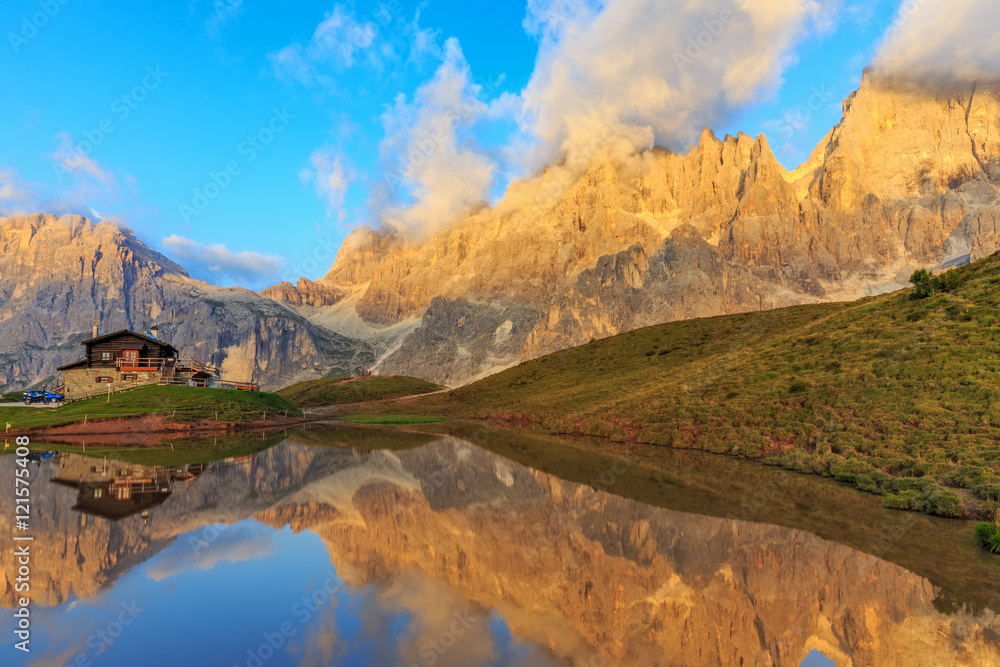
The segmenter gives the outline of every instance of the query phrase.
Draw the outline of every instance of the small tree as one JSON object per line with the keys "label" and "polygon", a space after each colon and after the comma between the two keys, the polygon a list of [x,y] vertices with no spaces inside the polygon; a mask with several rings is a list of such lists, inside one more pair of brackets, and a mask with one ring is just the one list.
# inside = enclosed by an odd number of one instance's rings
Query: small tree
{"label": "small tree", "polygon": [[925,298],[931,295],[934,290],[934,280],[932,274],[927,270],[923,268],[915,271],[911,276],[909,281],[915,288],[913,298]]}

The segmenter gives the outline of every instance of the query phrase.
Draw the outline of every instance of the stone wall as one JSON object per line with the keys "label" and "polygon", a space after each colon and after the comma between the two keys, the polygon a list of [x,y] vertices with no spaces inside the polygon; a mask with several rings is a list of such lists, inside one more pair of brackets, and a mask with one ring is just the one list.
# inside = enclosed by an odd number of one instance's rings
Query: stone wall
{"label": "stone wall", "polygon": [[132,386],[138,383],[154,381],[159,377],[159,369],[132,371],[124,373],[113,367],[95,367],[91,368],[78,368],[66,370],[64,374],[65,390],[67,397],[71,398],[102,390],[106,391],[109,380],[113,391]]}

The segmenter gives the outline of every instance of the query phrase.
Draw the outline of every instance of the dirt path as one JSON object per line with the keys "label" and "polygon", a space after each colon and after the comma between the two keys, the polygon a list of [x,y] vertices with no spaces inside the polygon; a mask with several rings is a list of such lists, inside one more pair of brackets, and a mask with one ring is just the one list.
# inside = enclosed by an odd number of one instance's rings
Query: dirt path
{"label": "dirt path", "polygon": [[5,403],[0,403],[0,407],[24,407],[35,408],[54,409],[62,407],[63,403],[46,404],[44,403],[36,403],[26,404],[22,402],[7,402]]}
{"label": "dirt path", "polygon": [[377,399],[353,403],[344,403],[313,408],[309,409],[301,408],[303,414],[310,415],[327,415],[343,413],[347,409],[376,404],[397,403],[414,399],[450,392],[454,388],[445,388],[437,391],[420,394],[389,398]]}

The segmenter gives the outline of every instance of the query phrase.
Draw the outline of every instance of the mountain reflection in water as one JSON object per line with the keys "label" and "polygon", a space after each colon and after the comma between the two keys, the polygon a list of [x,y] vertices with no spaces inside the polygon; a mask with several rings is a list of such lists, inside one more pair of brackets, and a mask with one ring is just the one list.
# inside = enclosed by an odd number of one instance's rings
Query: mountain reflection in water
{"label": "mountain reflection in water", "polygon": [[[205,465],[155,467],[65,454],[39,466],[32,484],[32,586],[34,642],[30,660],[5,644],[3,664],[93,664],[98,665],[553,664],[596,665],[797,665],[817,650],[842,665],[1000,665],[1000,622],[991,611],[943,613],[934,607],[935,586],[904,568],[805,531],[651,507],[525,467],[450,436],[407,451],[369,451],[307,446],[288,441],[253,456]],[[0,532],[12,534],[12,493],[0,494]],[[14,488],[13,456],[0,460],[0,487]],[[4,606],[13,602],[13,567],[5,557]],[[0,628],[10,638],[13,625],[7,612]],[[94,638],[110,625],[121,637]]]}

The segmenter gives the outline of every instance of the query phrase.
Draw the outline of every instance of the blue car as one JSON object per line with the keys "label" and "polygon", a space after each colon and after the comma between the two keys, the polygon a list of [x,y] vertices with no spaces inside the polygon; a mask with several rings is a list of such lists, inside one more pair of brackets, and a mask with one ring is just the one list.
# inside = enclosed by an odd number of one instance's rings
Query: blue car
{"label": "blue car", "polygon": [[25,405],[33,403],[45,403],[49,404],[64,401],[64,396],[51,392],[43,390],[32,390],[24,393],[22,399]]}

